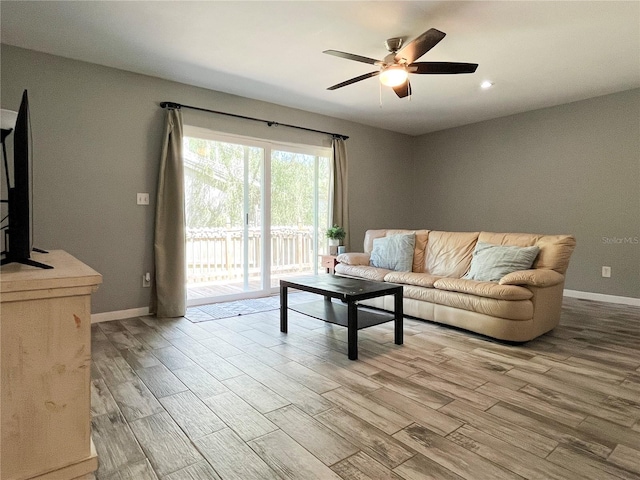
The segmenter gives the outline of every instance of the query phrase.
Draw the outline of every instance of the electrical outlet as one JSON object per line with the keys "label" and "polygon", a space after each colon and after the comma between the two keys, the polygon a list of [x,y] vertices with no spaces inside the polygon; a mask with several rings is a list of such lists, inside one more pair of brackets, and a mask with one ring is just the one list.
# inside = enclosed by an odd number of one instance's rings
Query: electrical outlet
{"label": "electrical outlet", "polygon": [[146,272],[142,277],[142,286],[143,288],[147,288],[151,286],[151,277],[149,272]]}
{"label": "electrical outlet", "polygon": [[149,205],[149,193],[137,193],[137,205]]}
{"label": "electrical outlet", "polygon": [[602,277],[606,278],[610,278],[611,276],[611,267],[609,266],[602,266]]}

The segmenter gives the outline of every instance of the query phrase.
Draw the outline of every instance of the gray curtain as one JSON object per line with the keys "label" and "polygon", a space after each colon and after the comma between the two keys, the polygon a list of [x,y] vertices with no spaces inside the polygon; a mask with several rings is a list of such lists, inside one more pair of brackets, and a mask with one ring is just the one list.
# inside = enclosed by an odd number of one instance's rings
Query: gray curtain
{"label": "gray curtain", "polygon": [[350,233],[348,199],[347,176],[347,162],[346,141],[340,138],[334,138],[332,143],[333,153],[333,190],[332,213],[332,225],[336,224],[342,227],[346,230],[346,236],[344,240],[344,245],[349,249]]}
{"label": "gray curtain", "polygon": [[160,317],[174,317],[183,316],[186,312],[185,218],[184,178],[182,149],[183,133],[183,126],[181,110],[168,108],[167,113],[157,191],[154,246],[155,268],[155,279],[150,311]]}

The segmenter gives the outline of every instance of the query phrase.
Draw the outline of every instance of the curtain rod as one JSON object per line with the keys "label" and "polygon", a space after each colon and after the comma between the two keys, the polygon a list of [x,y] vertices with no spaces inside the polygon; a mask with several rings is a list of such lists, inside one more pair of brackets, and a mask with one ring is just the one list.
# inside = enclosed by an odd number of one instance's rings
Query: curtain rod
{"label": "curtain rod", "polygon": [[162,108],[177,109],[185,108],[237,118],[265,123],[269,126],[282,126],[306,131],[324,134],[340,139],[347,140],[349,137],[345,135],[329,132],[314,129],[288,124],[251,117],[219,111],[181,104],[173,102],[161,102],[160,105]]}

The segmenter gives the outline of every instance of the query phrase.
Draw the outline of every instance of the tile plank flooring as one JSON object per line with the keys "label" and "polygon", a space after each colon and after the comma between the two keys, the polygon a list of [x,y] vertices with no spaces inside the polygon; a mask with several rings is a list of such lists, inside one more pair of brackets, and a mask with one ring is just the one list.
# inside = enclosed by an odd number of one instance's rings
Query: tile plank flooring
{"label": "tile plank flooring", "polygon": [[92,325],[92,431],[99,458],[98,480],[277,479],[397,479],[547,479],[640,480],[640,308],[566,298],[559,328],[523,346],[500,343],[471,333],[409,318],[405,320],[405,346],[394,345],[392,322],[359,332],[359,361],[346,359],[346,329],[289,312],[289,335],[280,334],[278,310],[195,324],[185,318],[167,319],[143,317]]}

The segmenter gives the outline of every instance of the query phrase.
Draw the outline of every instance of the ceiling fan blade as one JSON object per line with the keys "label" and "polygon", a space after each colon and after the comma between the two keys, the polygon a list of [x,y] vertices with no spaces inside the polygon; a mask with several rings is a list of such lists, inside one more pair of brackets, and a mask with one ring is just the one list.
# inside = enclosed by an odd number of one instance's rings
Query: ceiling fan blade
{"label": "ceiling fan blade", "polygon": [[395,61],[398,62],[404,58],[407,64],[411,64],[431,49],[445,37],[445,33],[433,28],[431,28],[403,47],[395,56]]}
{"label": "ceiling fan blade", "polygon": [[407,80],[404,84],[394,87],[392,87],[394,91],[400,99],[408,96],[411,92],[411,86],[409,80]]}
{"label": "ceiling fan blade", "polygon": [[327,90],[334,90],[363,80],[379,75],[380,71],[374,71],[345,81],[327,88]]}
{"label": "ceiling fan blade", "polygon": [[358,55],[348,53],[335,50],[327,50],[322,52],[323,53],[339,57],[364,63],[372,64],[381,63],[381,61],[374,59]]}
{"label": "ceiling fan blade", "polygon": [[418,62],[409,65],[408,69],[410,73],[423,74],[457,74],[474,73],[479,65],[472,63],[448,62]]}

